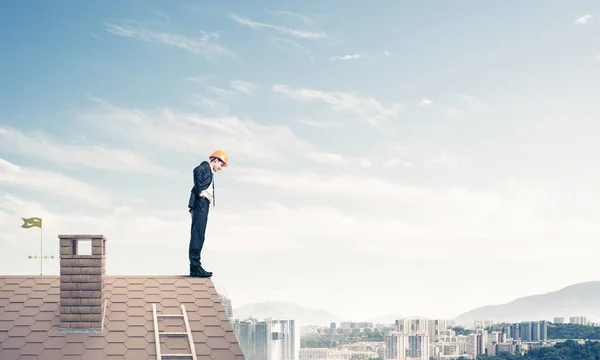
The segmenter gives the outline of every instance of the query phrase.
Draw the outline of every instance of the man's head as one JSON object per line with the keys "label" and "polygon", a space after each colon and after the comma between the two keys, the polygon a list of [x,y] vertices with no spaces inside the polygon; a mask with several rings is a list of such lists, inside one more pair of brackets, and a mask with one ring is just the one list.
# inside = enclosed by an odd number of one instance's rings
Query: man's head
{"label": "man's head", "polygon": [[220,171],[223,167],[227,167],[228,159],[228,157],[226,153],[220,150],[216,150],[214,153],[209,156],[210,164],[214,172],[216,172]]}

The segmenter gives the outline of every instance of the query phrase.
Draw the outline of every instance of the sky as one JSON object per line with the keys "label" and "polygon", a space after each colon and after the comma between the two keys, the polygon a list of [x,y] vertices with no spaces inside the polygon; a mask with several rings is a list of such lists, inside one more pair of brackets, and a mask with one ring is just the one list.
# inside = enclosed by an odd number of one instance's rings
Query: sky
{"label": "sky", "polygon": [[[229,153],[229,166],[215,176],[216,207],[211,207],[202,261],[218,289],[231,298],[234,307],[260,302],[282,301],[331,312],[348,320],[360,321],[387,314],[450,319],[477,306],[505,303],[519,297],[557,290],[570,284],[600,279],[597,264],[600,235],[600,171],[593,160],[600,154],[600,100],[600,3],[596,1],[394,1],[92,1],[17,1],[2,5],[0,22],[0,275],[39,275],[39,261],[27,258],[40,252],[40,228],[22,229],[22,217],[42,217],[43,255],[59,255],[58,235],[98,233],[107,236],[107,274],[184,275],[189,272],[187,255],[191,220],[187,207],[193,169],[217,148]],[[59,259],[44,260],[44,275],[59,275]]]}

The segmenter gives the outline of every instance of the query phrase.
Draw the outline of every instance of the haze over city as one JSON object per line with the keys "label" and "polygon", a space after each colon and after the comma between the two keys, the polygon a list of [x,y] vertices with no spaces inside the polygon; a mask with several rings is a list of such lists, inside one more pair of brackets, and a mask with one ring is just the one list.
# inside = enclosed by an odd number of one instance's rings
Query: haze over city
{"label": "haze over city", "polygon": [[348,320],[360,321],[387,314],[449,319],[478,306],[504,303],[523,296],[557,290],[568,285],[598,279],[597,263],[600,172],[592,161],[599,152],[600,3],[594,1],[480,2],[385,2],[309,1],[283,2],[257,1],[172,1],[37,2],[35,10],[19,1],[0,13],[0,133],[0,274],[39,275],[39,262],[27,257],[40,254],[39,228],[21,229],[22,218],[43,217],[43,252],[56,258],[44,261],[44,275],[59,274],[59,234],[98,233],[107,236],[107,274],[187,274],[190,218],[187,207],[193,168],[217,148],[229,154],[229,167],[215,176],[216,207],[211,207],[202,262],[236,307],[259,302],[282,301],[331,312]]}

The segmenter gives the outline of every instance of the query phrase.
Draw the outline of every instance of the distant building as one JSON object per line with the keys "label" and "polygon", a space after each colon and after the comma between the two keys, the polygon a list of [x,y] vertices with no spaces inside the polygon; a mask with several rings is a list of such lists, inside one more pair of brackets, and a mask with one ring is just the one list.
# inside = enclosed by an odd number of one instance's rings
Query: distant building
{"label": "distant building", "polygon": [[300,340],[300,335],[299,330],[294,320],[279,320],[267,319],[263,321],[258,321],[252,317],[244,321],[235,320],[233,326],[241,348],[247,360],[299,360]]}
{"label": "distant building", "polygon": [[224,310],[231,323],[233,319],[233,317],[232,304],[230,299],[226,296],[219,293],[219,297],[221,301]]}
{"label": "distant building", "polygon": [[426,332],[410,334],[406,334],[402,332],[393,331],[384,336],[385,344],[385,359],[401,359],[408,358],[416,360],[429,360],[430,349],[429,338]]}
{"label": "distant building", "polygon": [[584,316],[578,316],[574,317],[570,317],[569,320],[570,324],[585,325],[587,325],[587,318]]}
{"label": "distant building", "polygon": [[553,323],[556,324],[564,324],[564,317],[556,317],[553,319]]}

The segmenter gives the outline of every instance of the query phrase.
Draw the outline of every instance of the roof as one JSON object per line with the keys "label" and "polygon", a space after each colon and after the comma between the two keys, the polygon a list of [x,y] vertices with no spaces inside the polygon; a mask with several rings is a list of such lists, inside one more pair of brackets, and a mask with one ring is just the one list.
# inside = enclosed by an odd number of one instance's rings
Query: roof
{"label": "roof", "polygon": [[[181,304],[185,307],[198,360],[243,360],[244,356],[211,279],[182,276],[104,276],[104,288],[107,307],[105,313],[102,333],[66,333],[60,330],[60,277],[56,276],[0,276],[0,360],[24,359],[157,359],[152,303],[156,305],[157,314],[182,314]],[[161,353],[184,353],[190,351],[187,336],[161,336]],[[158,320],[159,332],[185,332],[183,318],[166,317]]]}

